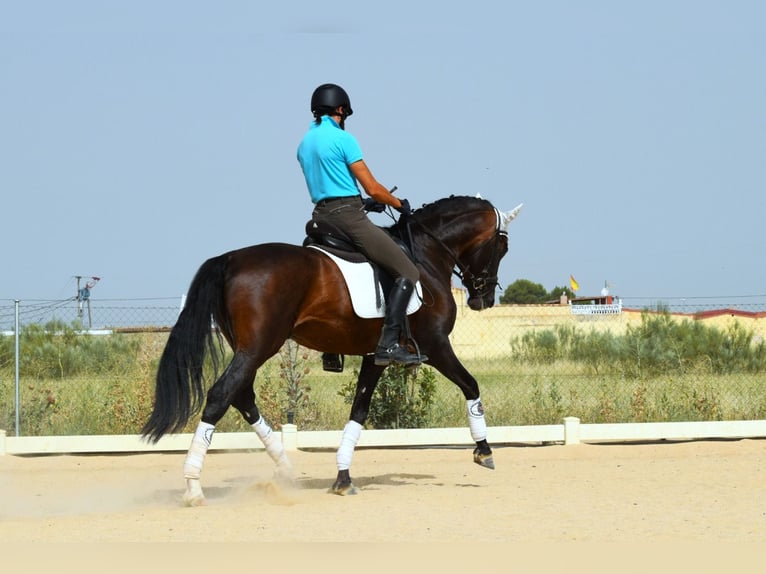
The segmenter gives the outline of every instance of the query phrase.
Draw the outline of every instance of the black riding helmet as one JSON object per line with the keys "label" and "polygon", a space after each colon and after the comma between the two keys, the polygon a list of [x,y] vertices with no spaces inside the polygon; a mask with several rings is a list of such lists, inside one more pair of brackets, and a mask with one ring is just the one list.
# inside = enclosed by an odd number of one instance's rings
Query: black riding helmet
{"label": "black riding helmet", "polygon": [[335,84],[329,83],[318,86],[314,91],[311,100],[311,111],[315,116],[324,114],[335,110],[338,106],[343,106],[346,118],[353,114],[349,96],[343,88]]}

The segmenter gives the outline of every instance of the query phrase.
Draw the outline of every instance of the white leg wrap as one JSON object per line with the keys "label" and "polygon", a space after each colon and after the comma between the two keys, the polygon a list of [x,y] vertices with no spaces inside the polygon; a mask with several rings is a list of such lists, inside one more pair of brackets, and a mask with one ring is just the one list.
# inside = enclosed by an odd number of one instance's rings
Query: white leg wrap
{"label": "white leg wrap", "polygon": [[485,419],[483,406],[480,397],[474,400],[467,400],[467,411],[469,424],[471,435],[474,441],[486,440],[487,434],[487,427]]}
{"label": "white leg wrap", "polygon": [[288,463],[285,451],[281,441],[273,432],[271,427],[261,416],[256,422],[251,425],[254,430],[264,445],[266,451],[275,463],[279,466]]}
{"label": "white leg wrap", "polygon": [[199,479],[207,451],[210,445],[215,428],[215,426],[204,422],[200,422],[194,434],[184,465],[184,477],[188,479]]}
{"label": "white leg wrap", "polygon": [[349,420],[344,429],[340,446],[337,452],[337,466],[338,470],[349,470],[352,460],[355,447],[361,434],[362,426],[353,420]]}

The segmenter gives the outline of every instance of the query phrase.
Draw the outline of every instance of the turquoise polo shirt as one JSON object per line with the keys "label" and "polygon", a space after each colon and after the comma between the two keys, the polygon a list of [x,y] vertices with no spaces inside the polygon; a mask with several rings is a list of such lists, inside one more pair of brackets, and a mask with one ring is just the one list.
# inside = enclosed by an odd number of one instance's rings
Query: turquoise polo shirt
{"label": "turquoise polo shirt", "polygon": [[314,122],[299,144],[297,151],[297,158],[301,166],[312,201],[316,203],[325,199],[360,195],[356,180],[349,169],[351,164],[363,158],[361,149],[355,137],[344,130],[329,116],[323,116],[319,125]]}

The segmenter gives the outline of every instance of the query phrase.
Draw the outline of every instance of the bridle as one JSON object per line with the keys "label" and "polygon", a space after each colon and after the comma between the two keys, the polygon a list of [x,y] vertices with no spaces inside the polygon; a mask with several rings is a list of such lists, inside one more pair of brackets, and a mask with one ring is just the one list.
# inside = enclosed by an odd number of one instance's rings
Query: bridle
{"label": "bridle", "polygon": [[486,241],[481,243],[468,253],[467,257],[486,247],[487,243],[492,242],[492,251],[482,271],[478,273],[473,273],[468,265],[464,264],[455,252],[446,243],[423,224],[410,218],[406,218],[406,227],[410,246],[412,245],[411,224],[415,223],[423,232],[437,243],[442,249],[448,253],[453,260],[453,266],[452,273],[458,277],[465,286],[476,293],[478,297],[482,298],[494,291],[499,284],[497,275],[490,275],[490,268],[496,260],[499,243],[498,238],[507,237],[507,233],[501,226],[502,216],[495,208],[497,221],[494,235]]}
{"label": "bridle", "polygon": [[[462,265],[456,258],[456,263],[459,267],[458,271],[453,269],[453,274],[460,278],[464,285],[468,287],[470,285],[480,298],[494,291],[499,284],[497,275],[490,275],[489,268],[496,260],[499,242],[498,238],[503,236],[507,237],[507,233],[497,229],[492,238],[488,242],[492,241],[492,250],[485,266],[479,274],[473,274],[469,267]],[[484,242],[469,253],[471,254],[485,247],[487,242]]]}

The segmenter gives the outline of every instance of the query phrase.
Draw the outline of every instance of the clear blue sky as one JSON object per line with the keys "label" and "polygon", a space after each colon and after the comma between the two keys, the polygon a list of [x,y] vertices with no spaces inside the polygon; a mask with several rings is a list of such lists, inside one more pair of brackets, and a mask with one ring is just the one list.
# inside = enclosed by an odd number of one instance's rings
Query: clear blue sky
{"label": "clear blue sky", "polygon": [[766,184],[766,3],[757,1],[533,2],[387,2],[326,5],[302,0],[295,2],[3,2],[0,6],[0,183],[2,194],[0,299],[61,299],[75,295],[73,275],[102,276],[92,299],[181,297],[198,266],[208,257],[246,245],[272,241],[300,243],[311,207],[294,151],[310,122],[309,97],[316,84],[338,82],[350,93],[355,113],[346,126],[359,140],[373,174],[416,206],[452,194],[480,194],[505,211],[524,201],[524,212],[510,225],[510,251],[500,267],[503,287],[522,277],[552,287],[568,285],[570,273],[580,283],[580,295],[596,295],[607,280],[622,298],[744,297],[746,301],[766,301],[763,228]]}

